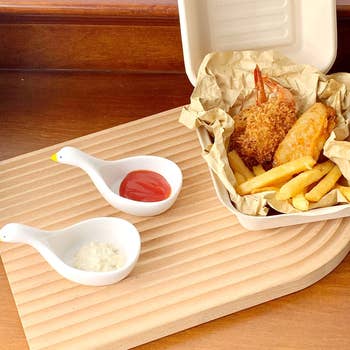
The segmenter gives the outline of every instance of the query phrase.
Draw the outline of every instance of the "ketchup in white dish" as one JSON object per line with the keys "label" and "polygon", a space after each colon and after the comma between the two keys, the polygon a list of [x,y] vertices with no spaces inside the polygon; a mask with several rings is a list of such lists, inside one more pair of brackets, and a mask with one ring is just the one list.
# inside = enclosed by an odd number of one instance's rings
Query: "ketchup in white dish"
{"label": "ketchup in white dish", "polygon": [[155,202],[164,200],[169,197],[171,192],[171,188],[169,184],[165,178],[161,175],[159,173],[147,170],[136,170],[128,173],[121,183],[119,191],[120,196],[133,200],[137,201],[146,202]]}

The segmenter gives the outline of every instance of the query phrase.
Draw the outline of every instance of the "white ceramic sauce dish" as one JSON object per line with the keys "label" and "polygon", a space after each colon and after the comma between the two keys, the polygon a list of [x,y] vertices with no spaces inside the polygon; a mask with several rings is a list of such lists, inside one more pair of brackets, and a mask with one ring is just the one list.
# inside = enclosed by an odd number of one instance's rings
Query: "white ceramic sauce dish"
{"label": "white ceramic sauce dish", "polygon": [[[113,161],[107,161],[93,157],[74,147],[65,147],[51,157],[52,159],[60,163],[67,164],[81,168],[87,173],[98,190],[105,199],[108,202],[114,207],[124,212],[138,216],[155,216],[167,210],[173,205],[177,198],[182,186],[182,173],[179,167],[172,161],[162,157],[146,155],[130,157]],[[122,181],[128,173],[137,170],[147,170],[155,172],[161,175],[166,179],[170,186],[171,190],[169,197],[163,200],[155,202],[143,202],[129,199],[119,195],[119,188]]]}
{"label": "white ceramic sauce dish", "polygon": [[[141,242],[139,233],[134,225],[123,219],[111,217],[102,217],[86,220],[58,231],[47,231],[41,230],[25,225],[14,223],[10,223],[4,226],[0,231],[0,240],[6,242],[23,243],[28,244],[35,248],[43,257],[59,274],[68,279],[80,284],[98,286],[106,285],[118,282],[127,276],[133,269],[139,257],[141,246]],[[114,270],[103,272],[97,272],[81,270],[74,267],[74,257],[82,246],[92,242],[98,242],[111,244],[117,249],[123,260],[123,262],[120,267]]]}

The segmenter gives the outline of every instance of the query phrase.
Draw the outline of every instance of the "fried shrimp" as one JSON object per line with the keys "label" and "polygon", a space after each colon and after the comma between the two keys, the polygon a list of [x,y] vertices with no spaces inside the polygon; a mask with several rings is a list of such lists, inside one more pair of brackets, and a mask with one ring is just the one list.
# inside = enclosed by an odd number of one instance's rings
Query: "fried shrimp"
{"label": "fried shrimp", "polygon": [[[230,149],[235,149],[239,154],[245,163],[250,167],[260,164],[270,168],[276,148],[284,138],[289,130],[296,121],[296,108],[294,98],[290,91],[267,77],[262,77],[259,67],[257,65],[254,71],[254,77],[257,94],[257,104],[243,110],[234,117],[235,125],[235,129],[230,140]],[[269,98],[266,97],[264,85],[268,87],[271,93]]]}

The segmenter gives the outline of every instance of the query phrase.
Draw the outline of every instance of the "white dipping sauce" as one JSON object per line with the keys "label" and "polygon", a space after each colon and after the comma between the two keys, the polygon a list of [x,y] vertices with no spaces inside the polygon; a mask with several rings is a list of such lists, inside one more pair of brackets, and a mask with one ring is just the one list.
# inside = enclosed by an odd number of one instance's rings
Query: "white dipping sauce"
{"label": "white dipping sauce", "polygon": [[74,266],[77,268],[82,270],[98,272],[114,270],[121,267],[123,263],[122,257],[114,246],[108,243],[96,242],[90,242],[89,244],[82,246],[75,256],[74,261]]}

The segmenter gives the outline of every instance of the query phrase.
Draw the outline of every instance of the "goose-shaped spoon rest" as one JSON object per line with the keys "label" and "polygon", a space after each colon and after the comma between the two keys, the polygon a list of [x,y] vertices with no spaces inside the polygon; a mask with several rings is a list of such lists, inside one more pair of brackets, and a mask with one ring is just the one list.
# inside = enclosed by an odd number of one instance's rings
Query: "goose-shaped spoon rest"
{"label": "goose-shaped spoon rest", "polygon": [[[181,189],[182,183],[182,173],[179,167],[173,162],[165,158],[154,156],[136,156],[113,161],[107,161],[93,157],[73,147],[64,147],[50,158],[57,162],[79,167],[87,173],[98,190],[105,199],[108,202],[114,207],[124,212],[138,216],[152,216],[157,215],[165,211],[171,207],[175,201]],[[147,170],[155,172],[161,175],[166,179],[170,186],[171,190],[169,197],[163,200],[152,202],[143,202],[129,199],[119,195],[119,189],[121,183],[128,173],[137,170]]]}
{"label": "goose-shaped spoon rest", "polygon": [[[135,265],[139,256],[141,243],[139,234],[135,226],[123,219],[111,217],[100,217],[86,220],[61,230],[53,231],[47,231],[41,230],[25,225],[14,223],[10,223],[4,226],[0,231],[0,240],[6,242],[23,243],[28,244],[35,248],[52,267],[60,274],[64,277],[70,280],[81,284],[98,286],[110,284],[117,282],[126,277],[131,271]],[[103,272],[97,272],[81,270],[74,267],[74,258],[81,247],[87,245],[92,242],[109,243],[118,249],[123,261],[120,268],[114,270]]]}

